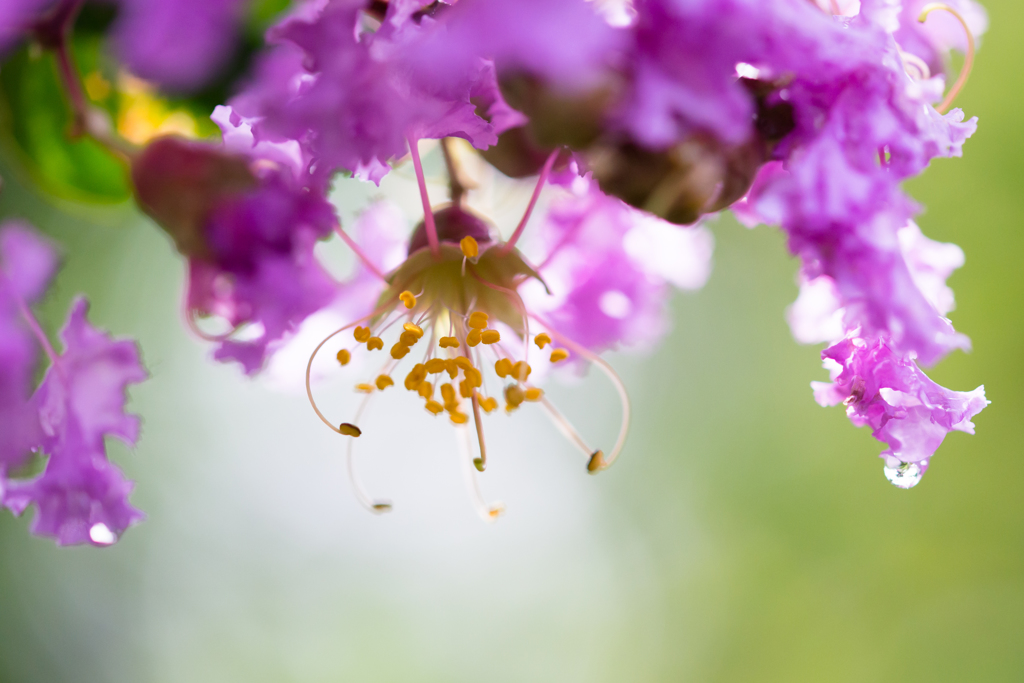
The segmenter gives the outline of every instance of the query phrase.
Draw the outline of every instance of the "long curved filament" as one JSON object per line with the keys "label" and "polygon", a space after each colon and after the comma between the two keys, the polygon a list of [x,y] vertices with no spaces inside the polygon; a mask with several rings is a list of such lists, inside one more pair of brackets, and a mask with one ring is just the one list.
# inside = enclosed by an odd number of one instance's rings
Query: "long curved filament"
{"label": "long curved filament", "polygon": [[936,109],[941,114],[945,114],[951,106],[957,96],[964,86],[972,70],[975,56],[976,46],[973,34],[964,18],[956,9],[945,3],[929,3],[923,7],[918,17],[919,22],[924,23],[930,13],[937,10],[949,12],[957,19],[965,31],[968,47],[964,63],[957,80]]}
{"label": "long curved filament", "polygon": [[460,454],[460,466],[463,471],[464,481],[472,503],[478,514],[485,522],[494,523],[505,510],[504,504],[498,501],[489,504],[485,502],[476,477],[476,469],[473,463],[471,435],[467,426],[458,426],[455,431],[459,434],[458,442]]}
{"label": "long curved filament", "polygon": [[534,315],[533,317],[547,329],[553,337],[557,338],[560,342],[573,351],[599,367],[612,383],[618,394],[621,402],[622,414],[619,432],[614,446],[607,456],[603,456],[603,460],[593,463],[592,471],[607,469],[615,462],[625,444],[631,419],[631,404],[625,387],[618,375],[610,365],[602,358],[585,347],[555,330],[553,326],[539,316]]}
{"label": "long curved filament", "polygon": [[542,169],[528,205],[521,220],[513,234],[505,244],[500,248],[505,252],[511,251],[514,247],[525,228],[528,221],[538,200],[540,193],[544,186],[560,150],[556,149],[550,153]]}
{"label": "long curved filament", "polygon": [[394,305],[398,298],[392,298],[373,312],[336,330],[323,339],[316,347],[311,354],[308,361],[305,376],[305,386],[308,399],[312,408],[321,421],[338,434],[342,433],[338,426],[329,421],[319,409],[313,397],[311,389],[311,368],[314,360],[320,349],[331,339],[338,334],[352,328],[361,323],[374,318],[381,314]]}
{"label": "long curved filament", "polygon": [[428,194],[420,156],[418,149],[418,141],[409,137],[408,142],[415,172],[424,212],[424,223],[431,252],[435,259],[440,258],[440,250],[438,234]]}
{"label": "long curved filament", "polygon": [[353,239],[353,238],[346,233],[339,222],[335,224],[334,232],[339,236],[361,261],[366,268],[379,278],[386,282],[386,278],[384,275]]}
{"label": "long curved filament", "polygon": [[[358,502],[366,509],[375,514],[382,514],[391,511],[392,507],[391,501],[377,500],[372,498],[356,472],[354,464],[354,447],[355,439],[348,439],[346,447],[346,465],[348,476]],[[366,396],[357,410],[355,417],[355,423],[359,421],[369,402],[372,394]]]}

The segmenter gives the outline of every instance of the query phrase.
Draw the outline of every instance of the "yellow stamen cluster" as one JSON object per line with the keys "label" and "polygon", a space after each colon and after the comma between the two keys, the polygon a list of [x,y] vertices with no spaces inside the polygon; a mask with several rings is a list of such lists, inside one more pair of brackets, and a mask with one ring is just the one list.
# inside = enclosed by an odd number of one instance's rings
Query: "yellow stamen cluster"
{"label": "yellow stamen cluster", "polygon": [[470,329],[467,335],[466,340],[467,346],[474,347],[481,343],[489,345],[500,342],[500,332],[493,329],[487,329],[489,318],[487,313],[480,311],[474,311],[468,318],[468,326]]}

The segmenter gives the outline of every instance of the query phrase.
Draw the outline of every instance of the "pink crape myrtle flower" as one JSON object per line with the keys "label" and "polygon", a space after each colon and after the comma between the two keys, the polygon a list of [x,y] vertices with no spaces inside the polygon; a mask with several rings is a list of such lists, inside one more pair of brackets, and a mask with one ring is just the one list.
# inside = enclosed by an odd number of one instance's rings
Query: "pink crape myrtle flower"
{"label": "pink crape myrtle flower", "polygon": [[[57,266],[53,249],[26,226],[8,224],[0,228],[0,299],[3,309],[0,346],[5,351],[0,422],[13,426],[0,434],[0,502],[18,516],[33,504],[38,510],[30,528],[35,534],[54,538],[58,545],[80,544],[109,545],[144,516],[127,501],[133,486],[106,456],[105,438],[113,437],[134,446],[139,436],[139,418],[125,412],[127,386],[147,379],[134,341],[112,339],[86,321],[88,303],[81,297],[74,302],[61,336],[66,350],[58,356],[30,311],[30,305],[43,294]],[[51,362],[43,381],[30,398],[28,393],[37,344],[44,349]],[[43,473],[27,480],[16,471],[34,452],[47,457]]]}

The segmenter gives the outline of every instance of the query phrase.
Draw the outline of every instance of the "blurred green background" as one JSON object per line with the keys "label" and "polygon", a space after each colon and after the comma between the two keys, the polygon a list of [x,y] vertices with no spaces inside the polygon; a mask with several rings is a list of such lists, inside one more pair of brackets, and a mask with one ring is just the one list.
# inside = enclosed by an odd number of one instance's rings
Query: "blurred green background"
{"label": "blurred green background", "polygon": [[[940,384],[965,391],[983,383],[993,404],[976,419],[978,435],[951,434],[918,488],[898,491],[884,480],[877,441],[849,424],[842,410],[817,407],[807,382],[826,378],[814,349],[792,342],[782,312],[796,296],[795,267],[775,229],[743,230],[729,217],[715,223],[715,270],[705,290],[673,299],[674,330],[654,355],[612,355],[632,394],[637,414],[627,450],[615,468],[595,478],[537,411],[491,421],[492,465],[481,481],[487,496],[504,500],[509,512],[494,527],[479,523],[465,499],[450,430],[407,406],[379,410],[368,421],[406,431],[361,467],[370,488],[397,501],[393,514],[375,518],[359,508],[350,492],[337,439],[313,418],[303,398],[209,361],[210,348],[186,334],[179,317],[183,266],[161,233],[126,204],[84,205],[41,193],[9,149],[0,161],[0,217],[28,217],[63,246],[66,265],[41,311],[50,331],[56,331],[75,292],[89,292],[96,324],[139,340],[153,379],[133,389],[131,407],[145,418],[143,437],[133,452],[114,444],[110,454],[138,484],[132,501],[150,516],[112,548],[60,548],[26,533],[27,520],[0,513],[0,682],[167,683],[390,681],[1024,681],[1024,468],[1020,456],[1024,430],[1023,128],[1016,117],[1024,85],[1024,6],[1012,0],[988,0],[992,24],[960,104],[981,123],[962,160],[940,161],[908,188],[928,209],[919,221],[928,237],[962,245],[968,264],[951,278],[958,305],[953,322],[974,340],[974,352],[954,354],[929,372]],[[599,374],[578,385],[552,384],[549,392],[585,432],[610,437],[618,407]],[[344,185],[336,197],[345,210],[363,200],[366,189]],[[347,392],[337,405],[352,410]]]}

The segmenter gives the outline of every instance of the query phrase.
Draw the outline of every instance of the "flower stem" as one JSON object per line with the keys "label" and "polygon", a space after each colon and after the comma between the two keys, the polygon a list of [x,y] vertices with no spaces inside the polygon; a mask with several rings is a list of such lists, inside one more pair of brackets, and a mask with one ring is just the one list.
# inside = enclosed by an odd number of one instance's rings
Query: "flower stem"
{"label": "flower stem", "polygon": [[335,231],[339,236],[352,250],[362,262],[364,266],[382,280],[386,282],[386,278],[360,247],[356,243],[343,229],[340,223],[335,224]]}
{"label": "flower stem", "polygon": [[429,245],[432,255],[436,258],[440,258],[439,240],[433,214],[430,203],[418,148],[418,141],[410,139],[408,141],[424,211],[424,222]]}
{"label": "flower stem", "polygon": [[559,150],[555,149],[548,157],[541,171],[536,185],[525,213],[513,234],[502,248],[506,252],[511,251],[522,234],[536,204],[540,193],[547,180],[554,162],[558,155]]}

